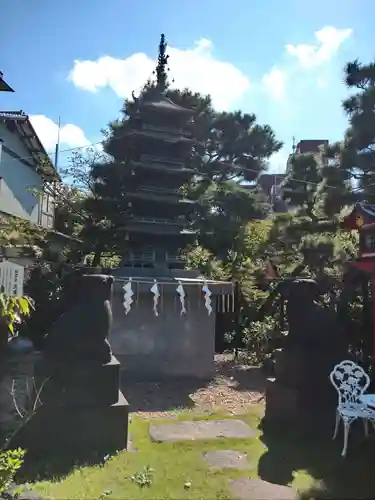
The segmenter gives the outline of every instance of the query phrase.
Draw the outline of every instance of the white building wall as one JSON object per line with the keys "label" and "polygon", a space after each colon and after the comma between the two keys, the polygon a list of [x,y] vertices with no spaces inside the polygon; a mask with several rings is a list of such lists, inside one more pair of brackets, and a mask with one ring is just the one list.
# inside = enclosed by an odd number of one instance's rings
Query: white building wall
{"label": "white building wall", "polygon": [[[0,140],[2,140],[2,148],[0,164],[0,211],[8,214],[27,219],[34,223],[43,225],[43,227],[53,228],[54,210],[54,206],[50,199],[51,196],[44,195],[43,199],[31,190],[41,193],[43,186],[43,180],[33,167],[34,161],[30,157],[30,153],[24,145],[20,137],[15,133],[10,132],[3,123],[0,123]],[[23,157],[24,161],[19,160]],[[15,157],[17,154],[19,158]]]}

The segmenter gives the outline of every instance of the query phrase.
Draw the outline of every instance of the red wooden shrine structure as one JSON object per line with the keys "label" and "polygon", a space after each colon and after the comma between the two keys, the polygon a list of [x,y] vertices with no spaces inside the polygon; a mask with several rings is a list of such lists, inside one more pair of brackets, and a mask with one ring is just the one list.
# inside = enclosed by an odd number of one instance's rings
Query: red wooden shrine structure
{"label": "red wooden shrine structure", "polygon": [[373,361],[375,361],[375,205],[370,205],[357,203],[350,214],[345,218],[340,227],[345,230],[358,230],[359,234],[359,258],[348,261],[346,265],[353,267],[366,273],[370,274],[371,278],[372,294],[372,305],[373,329],[372,333],[373,343]]}

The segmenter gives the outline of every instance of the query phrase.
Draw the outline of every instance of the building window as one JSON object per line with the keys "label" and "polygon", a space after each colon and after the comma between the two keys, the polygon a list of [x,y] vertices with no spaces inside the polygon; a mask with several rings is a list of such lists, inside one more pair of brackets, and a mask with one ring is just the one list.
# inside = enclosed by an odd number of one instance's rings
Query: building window
{"label": "building window", "polygon": [[370,235],[366,235],[365,240],[365,244],[366,250],[374,251],[375,249],[375,235],[371,234]]}

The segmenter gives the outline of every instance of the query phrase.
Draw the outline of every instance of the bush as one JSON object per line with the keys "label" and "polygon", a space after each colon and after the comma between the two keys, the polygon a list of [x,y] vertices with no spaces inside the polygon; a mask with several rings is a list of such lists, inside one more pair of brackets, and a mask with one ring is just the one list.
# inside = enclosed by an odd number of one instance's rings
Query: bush
{"label": "bush", "polygon": [[275,321],[272,317],[267,317],[262,321],[256,321],[252,322],[249,328],[245,328],[243,339],[247,353],[246,355],[248,363],[252,365],[258,365],[262,364],[272,356],[273,350],[270,345],[270,340],[272,339],[275,329]]}
{"label": "bush", "polygon": [[32,270],[25,286],[25,293],[34,300],[34,310],[20,332],[24,336],[30,339],[37,349],[41,349],[46,332],[55,319],[63,293],[61,273],[62,269],[60,265],[43,264],[38,264]]}
{"label": "bush", "polygon": [[22,466],[24,457],[25,451],[20,448],[12,450],[0,450],[0,495],[10,486],[17,472]]}

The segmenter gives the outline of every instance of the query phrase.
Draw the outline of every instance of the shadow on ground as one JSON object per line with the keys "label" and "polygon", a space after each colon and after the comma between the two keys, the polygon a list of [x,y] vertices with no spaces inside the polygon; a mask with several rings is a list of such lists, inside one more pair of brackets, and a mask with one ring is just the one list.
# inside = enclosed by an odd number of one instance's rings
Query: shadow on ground
{"label": "shadow on ground", "polygon": [[358,422],[358,426],[353,425],[347,458],[343,459],[341,455],[343,441],[342,432],[334,442],[331,437],[331,428],[306,430],[292,428],[280,433],[280,429],[264,428],[261,439],[269,450],[261,458],[258,465],[258,471],[259,477],[269,482],[286,485],[292,481],[296,471],[305,471],[316,479],[320,485],[301,494],[301,499],[351,499],[355,498],[368,499],[375,497],[375,475],[374,471],[375,455],[375,440],[373,435],[367,439],[364,438],[362,422]]}
{"label": "shadow on ground", "polygon": [[210,397],[215,398],[215,387],[226,387],[238,392],[257,393],[262,397],[265,389],[265,374],[261,368],[247,366],[234,359],[233,354],[220,354],[215,356],[215,361],[213,377],[209,380],[186,378],[175,378],[171,377],[153,381],[136,379],[131,374],[121,373],[121,389],[128,401],[132,412],[168,412],[176,410],[195,408],[205,404],[203,393],[208,388],[212,390]]}
{"label": "shadow on ground", "polygon": [[[229,386],[236,392],[263,393],[265,377],[261,369],[246,366],[235,360],[231,354],[215,355],[215,372],[213,378],[209,380],[186,378],[167,378],[155,381],[141,380],[135,378],[126,373],[122,373],[120,383],[121,389],[129,403],[131,412],[156,413],[158,418],[166,418],[166,415],[159,414],[179,410],[197,408],[201,410],[205,410],[207,401],[202,393],[205,393],[209,401],[215,398],[215,386],[208,395],[209,387],[218,383],[218,394],[222,397],[223,387]],[[80,456],[79,449],[74,449],[69,457],[57,450],[53,457],[33,457],[26,455],[26,460],[23,468],[17,477],[18,482],[33,482],[37,480],[62,478],[67,475],[76,467],[81,467],[85,465],[98,465],[105,462],[105,456],[109,454],[110,450],[98,451]],[[243,394],[239,395],[243,399]]]}
{"label": "shadow on ground", "polygon": [[26,454],[24,463],[16,478],[18,484],[25,483],[31,483],[44,480],[60,480],[67,476],[76,468],[86,466],[103,465],[109,457],[108,452],[97,450],[89,453],[79,454],[76,450],[72,450],[72,454],[60,453],[57,451],[55,455],[46,457],[34,456]]}
{"label": "shadow on ground", "polygon": [[195,404],[190,395],[199,389],[208,385],[209,381],[200,379],[184,378],[163,379],[156,381],[144,381],[135,379],[126,374],[122,374],[120,384],[121,390],[129,403],[132,412],[165,412],[193,408]]}

